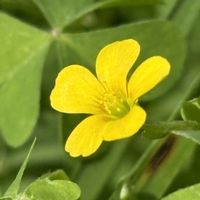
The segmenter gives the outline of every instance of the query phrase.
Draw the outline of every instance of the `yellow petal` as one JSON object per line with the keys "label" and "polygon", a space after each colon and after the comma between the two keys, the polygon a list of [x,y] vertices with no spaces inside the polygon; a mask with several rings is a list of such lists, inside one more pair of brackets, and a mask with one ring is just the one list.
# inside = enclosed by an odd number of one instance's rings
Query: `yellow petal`
{"label": "yellow petal", "polygon": [[121,92],[122,94],[126,94],[126,82],[127,74],[137,58],[140,50],[140,47],[136,40],[131,39],[126,40],[118,41],[105,46],[102,50],[101,50],[97,57],[96,64],[96,70],[97,76],[98,78],[101,82],[108,90]]}
{"label": "yellow petal", "polygon": [[144,61],[135,71],[131,77],[128,84],[128,93],[130,98],[134,100],[135,100],[142,95],[150,90],[154,87],[165,77],[169,74],[170,68],[170,63],[164,58],[160,56],[154,56]]}
{"label": "yellow petal", "polygon": [[107,121],[107,119],[100,115],[95,115],[87,118],[80,123],[73,131],[67,140],[65,147],[65,150],[70,153],[71,156],[76,157],[81,155],[84,156],[88,156],[95,152],[101,144],[103,139],[102,140],[103,130],[105,125]]}
{"label": "yellow petal", "polygon": [[73,65],[66,67],[59,73],[57,77],[55,86],[51,94],[50,98],[52,107],[57,110],[61,112],[70,113],[86,113],[97,114],[102,112],[101,109],[100,102],[102,98],[104,91],[103,87],[92,73],[84,67],[77,65]]}
{"label": "yellow petal", "polygon": [[131,109],[128,114],[127,114],[122,118],[118,119],[108,122],[104,130],[104,134],[103,139],[106,141],[110,141],[128,137],[133,135],[134,134],[141,128],[144,123],[146,118],[146,114],[145,112],[140,106],[134,105]]}

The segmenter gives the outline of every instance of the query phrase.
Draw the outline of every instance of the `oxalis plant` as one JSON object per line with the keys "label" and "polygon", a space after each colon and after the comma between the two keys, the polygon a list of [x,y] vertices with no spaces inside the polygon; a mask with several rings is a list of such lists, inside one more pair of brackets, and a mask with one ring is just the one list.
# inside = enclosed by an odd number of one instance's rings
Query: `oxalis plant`
{"label": "oxalis plant", "polygon": [[200,200],[200,147],[200,41],[200,2],[195,0],[56,0],[0,0],[0,141],[0,200],[159,200]]}

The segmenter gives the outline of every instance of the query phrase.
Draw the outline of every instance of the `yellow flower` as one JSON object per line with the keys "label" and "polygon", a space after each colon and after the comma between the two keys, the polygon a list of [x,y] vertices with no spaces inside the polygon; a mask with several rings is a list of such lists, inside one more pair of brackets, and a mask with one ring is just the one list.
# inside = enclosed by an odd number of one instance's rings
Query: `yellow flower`
{"label": "yellow flower", "polygon": [[164,58],[160,56],[153,56],[144,61],[134,72],[127,83],[127,74],[139,55],[140,49],[138,42],[132,39],[126,39],[128,40],[117,41],[106,46],[99,53],[96,60],[96,70],[97,78],[85,67],[78,65],[71,65],[62,69],[58,75],[54,89],[52,91],[50,98],[52,107],[60,112],[69,113],[83,113],[92,114],[92,115],[83,120],[72,132],[66,142],[65,149],[72,157],[83,156],[88,156],[96,151],[103,141],[111,141],[129,137],[136,133],[144,123],[146,119],[146,113],[138,104],[138,98],[156,86],[163,78],[169,74],[170,68],[169,62]]}

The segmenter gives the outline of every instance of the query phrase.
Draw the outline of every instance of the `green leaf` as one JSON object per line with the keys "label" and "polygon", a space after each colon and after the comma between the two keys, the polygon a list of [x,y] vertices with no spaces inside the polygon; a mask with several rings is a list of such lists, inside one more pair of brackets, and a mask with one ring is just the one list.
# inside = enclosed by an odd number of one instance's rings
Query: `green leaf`
{"label": "green leaf", "polygon": [[[183,166],[184,166],[190,162],[190,158],[191,158],[194,152],[196,145],[195,143],[187,139],[178,137],[171,136],[159,149],[158,151],[151,160],[145,171],[144,176],[145,178],[141,179],[137,182],[135,187],[137,192],[139,190],[140,193],[144,194],[148,194],[156,199],[160,199],[166,191],[175,176],[179,173]],[[162,178],[165,177],[164,179]]]}
{"label": "green leaf", "polygon": [[77,0],[75,4],[73,0],[61,0],[51,1],[51,3],[50,4],[48,0],[33,0],[43,13],[51,26],[56,30],[61,30],[66,26],[70,24],[79,18],[88,13],[99,8],[106,7],[115,6],[128,5],[145,5],[152,4],[160,2],[160,0],[142,0],[140,3],[136,0],[125,0],[127,1],[119,0],[103,0],[99,1],[91,0]]}
{"label": "green leaf", "polygon": [[94,3],[94,0],[82,0],[76,1],[76,3],[75,4],[73,0],[61,0],[51,1],[51,3],[50,4],[48,0],[33,0],[37,6],[38,6],[45,16],[49,23],[54,29],[59,30],[63,28],[85,14],[95,9],[99,4],[100,3]]}
{"label": "green leaf", "polygon": [[144,127],[143,136],[144,136],[150,139],[158,139],[166,136],[170,134],[170,133],[174,133],[178,131],[178,132],[183,130],[186,131],[200,130],[200,124],[192,121],[173,121],[169,122],[165,121],[167,122],[161,122],[149,124],[146,124]]}
{"label": "green leaf", "polygon": [[103,156],[103,159],[97,159],[91,160],[92,164],[86,163],[82,167],[77,182],[80,186],[82,190],[82,196],[81,194],[82,199],[92,200],[96,199],[100,196],[102,189],[105,185],[108,180],[109,182],[109,178],[115,169],[121,159],[123,158],[124,152],[127,148],[128,140],[124,140],[122,141],[118,141],[112,146],[111,147],[110,151],[108,151],[102,152]]}
{"label": "green leaf", "polygon": [[68,178],[62,170],[61,170],[54,172],[37,180],[30,185],[23,194],[22,196],[24,196],[33,200],[47,200],[45,199],[52,200],[62,200],[60,199],[67,200],[77,200],[80,196],[80,189],[77,184],[74,183],[68,180]]}
{"label": "green leaf", "polygon": [[200,122],[200,98],[196,98],[190,101],[184,102],[184,103],[181,110],[181,114],[183,119],[186,120],[190,120]]}
{"label": "green leaf", "polygon": [[19,190],[22,178],[23,175],[27,165],[30,155],[35,144],[36,139],[35,139],[32,144],[27,156],[24,161],[15,179],[10,186],[6,192],[4,196],[6,196],[3,198],[16,198],[17,194]]}
{"label": "green leaf", "polygon": [[177,135],[184,137],[191,140],[196,143],[199,144],[200,144],[200,127],[199,130],[187,130],[173,131],[174,134]]}
{"label": "green leaf", "polygon": [[106,3],[101,7],[105,7],[120,6],[136,6],[151,5],[160,3],[164,0],[139,0],[141,1],[135,0],[103,0],[102,2]]}
{"label": "green leaf", "polygon": [[[177,142],[174,146],[170,140],[167,140],[166,145],[155,155],[153,160],[155,164],[157,162],[159,163],[153,166],[157,166],[153,169],[151,174],[149,174],[149,167],[143,177],[145,177],[142,182],[135,183],[140,187],[140,192],[146,194],[151,194],[154,198],[160,199],[164,195],[174,179],[181,170],[187,165],[192,164],[193,156],[194,151],[197,146],[194,142],[182,137],[176,137]],[[185,64],[185,69],[184,73],[176,85],[167,93],[162,97],[148,104],[148,106],[146,109],[149,116],[149,121],[165,120],[169,120],[176,119],[182,105],[186,99],[190,98],[199,87],[200,80],[199,61],[198,59],[194,59],[193,48],[196,48],[197,43],[199,36],[199,30],[198,21],[197,19],[194,31],[192,31],[190,37],[194,41],[188,52],[188,58]],[[165,148],[167,151],[166,153]],[[179,24],[182,25],[182,23]],[[161,161],[158,160],[161,159]]]}
{"label": "green leaf", "polygon": [[43,180],[44,178],[48,178],[50,180],[69,180],[69,178],[63,170],[59,170],[46,174],[43,176],[42,175]]}
{"label": "green leaf", "polygon": [[44,18],[41,13],[39,9],[37,7],[32,1],[32,0],[29,1],[25,0],[14,0],[16,1],[10,0],[1,0],[0,3],[0,10],[2,10],[12,14],[13,15],[18,17],[16,18],[21,18],[24,20],[38,25],[44,23]]}
{"label": "green leaf", "polygon": [[[148,97],[146,96],[148,99],[157,97],[166,91],[171,86],[181,73],[182,68],[185,55],[185,41],[181,36],[181,34],[172,23],[163,21],[148,21],[150,22],[124,25],[119,27],[85,33],[69,34],[62,34],[60,38],[60,55],[63,61],[62,65],[65,66],[73,63],[77,63],[77,59],[80,64],[84,65],[89,68],[94,72],[95,59],[100,49],[111,42],[128,38],[136,38],[141,44],[141,55],[137,64],[136,65],[140,64],[145,59],[153,55],[159,55],[166,56],[172,63],[172,72],[168,80],[166,80],[163,86]],[[97,199],[103,187],[108,180],[109,175],[112,174],[118,163],[122,158],[128,142],[126,140],[114,144],[107,155],[103,157],[104,159],[94,160],[93,164],[83,166],[77,181],[82,189],[82,198],[88,200]],[[156,40],[152,39],[152,35],[156,36]],[[64,133],[66,136],[66,129]],[[64,53],[68,51],[68,54]]]}
{"label": "green leaf", "polygon": [[198,1],[194,0],[189,0],[191,1],[183,0],[179,6],[179,8],[175,13],[173,17],[174,17],[174,20],[181,29],[184,34],[187,35],[190,31],[192,27],[193,26],[195,21],[199,21],[197,19],[199,15],[200,11],[200,5]]}
{"label": "green leaf", "polygon": [[[185,165],[191,163],[192,156],[197,144],[183,137],[179,137],[174,145],[170,141],[166,142],[166,146],[163,147],[163,152],[161,148],[158,154],[162,153],[159,158],[154,157],[155,164],[157,160],[158,162],[154,171],[153,169],[150,177],[149,174],[149,167],[146,171],[147,178],[142,181],[143,187],[140,186],[140,192],[150,194],[159,200],[166,191],[175,177]],[[184,74],[185,74],[176,86],[168,93],[163,97],[149,104],[149,108],[147,112],[150,113],[152,119],[150,120],[161,119],[166,120],[169,115],[168,120],[175,118],[182,104],[191,94],[199,85],[199,65],[194,65],[191,67],[192,58],[187,61],[188,67]],[[161,158],[162,155],[166,160]],[[142,183],[138,182],[138,186]],[[166,154],[165,149],[168,149]],[[179,158],[181,154],[181,159]],[[159,161],[160,158],[162,162]],[[165,179],[162,177],[165,176]]]}
{"label": "green leaf", "polygon": [[163,3],[155,7],[156,13],[158,17],[158,18],[163,19],[168,19],[171,14],[175,8],[178,1],[179,0],[164,0],[161,2]]}
{"label": "green leaf", "polygon": [[[185,54],[185,41],[176,27],[173,23],[162,21],[150,21],[148,22],[139,23],[124,25],[119,27],[85,33],[75,34],[68,34],[62,35],[62,39],[64,43],[69,46],[75,51],[83,58],[84,62],[79,64],[84,64],[94,71],[95,60],[98,53],[101,48],[110,43],[114,41],[119,40],[130,38],[136,39],[141,45],[141,54],[137,62],[134,66],[134,68],[147,58],[154,55],[159,55],[163,56],[167,58],[171,64],[172,68],[171,69],[170,75],[155,88],[144,97],[145,100],[149,100],[157,97],[165,92],[176,82],[180,75],[182,71]],[[156,39],[152,39],[152,35],[154,35]],[[87,49],[87,51],[84,50]]]}
{"label": "green leaf", "polygon": [[200,198],[200,184],[196,184],[191,186],[190,186],[183,189],[181,189],[172,193],[167,196],[161,199],[164,200],[199,200]]}
{"label": "green leaf", "polygon": [[0,13],[0,42],[1,46],[0,53],[0,94],[1,92],[0,101],[1,102],[0,109],[0,119],[0,131],[4,138],[8,144],[15,147],[21,145],[30,135],[37,120],[39,109],[40,91],[41,77],[43,64],[50,41],[49,35],[39,30],[17,20],[3,13]]}
{"label": "green leaf", "polygon": [[44,180],[39,180],[32,184],[31,185],[26,192],[26,195],[32,199],[33,200],[47,200],[45,199],[52,200],[59,200],[63,199],[68,200],[75,200],[79,198],[80,196],[80,190],[78,186],[74,183],[70,181],[57,180],[51,181],[50,181],[46,179]]}

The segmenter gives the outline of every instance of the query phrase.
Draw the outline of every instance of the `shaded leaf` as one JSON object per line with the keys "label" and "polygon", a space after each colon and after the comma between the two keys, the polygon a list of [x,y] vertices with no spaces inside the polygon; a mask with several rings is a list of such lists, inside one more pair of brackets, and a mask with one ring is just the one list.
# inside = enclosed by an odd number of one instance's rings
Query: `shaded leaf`
{"label": "shaded leaf", "polygon": [[63,28],[85,14],[93,10],[97,7],[102,4],[101,2],[97,3],[93,0],[82,0],[76,1],[76,3],[75,4],[73,0],[63,0],[51,1],[51,3],[50,4],[48,0],[33,0],[38,6],[45,16],[49,23],[54,29],[59,30]]}
{"label": "shaded leaf", "polygon": [[[149,100],[159,96],[165,92],[176,82],[180,75],[182,71],[184,58],[185,58],[185,41],[173,23],[162,21],[150,21],[141,23],[124,25],[119,27],[85,33],[75,34],[65,34],[62,38],[64,42],[78,52],[81,57],[85,59],[85,64],[89,66],[94,72],[95,60],[97,55],[100,49],[109,43],[114,41],[119,40],[130,38],[136,39],[141,45],[141,53],[138,61],[134,66],[134,68],[147,58],[154,55],[159,55],[163,56],[167,58],[171,64],[172,68],[169,76],[163,81],[154,89],[145,96],[145,100]],[[153,34],[155,36],[156,40],[151,39]]]}
{"label": "shaded leaf", "polygon": [[184,102],[184,103],[181,110],[181,114],[183,119],[186,120],[190,120],[200,122],[200,98],[197,98],[193,99],[194,100]]}
{"label": "shaded leaf", "polygon": [[[161,55],[167,57],[172,63],[172,72],[169,79],[165,81],[164,85],[160,89],[156,89],[147,99],[152,99],[162,94],[171,86],[181,73],[185,54],[185,41],[181,36],[181,34],[172,23],[161,21],[149,21],[149,22],[125,25],[119,27],[85,33],[69,34],[63,34],[60,38],[61,50],[64,60],[63,66],[76,62],[75,55],[77,56],[77,60],[81,60],[80,64],[84,65],[89,68],[94,72],[95,59],[100,49],[109,43],[118,40],[133,38],[137,39],[141,44],[141,55],[136,66],[147,57],[154,55]],[[78,184],[82,187],[82,198],[88,200],[97,199],[103,187],[108,180],[108,176],[113,173],[113,169],[115,169],[117,164],[122,157],[127,146],[128,140],[124,140],[113,144],[113,148],[101,159],[95,159],[92,165],[84,165],[77,179]],[[65,52],[69,50],[69,49],[74,52],[73,56],[73,60]],[[152,35],[155,35],[156,40],[152,39]],[[68,132],[65,127],[64,134]]]}
{"label": "shaded leaf", "polygon": [[[99,159],[95,159],[90,161],[93,163],[89,164],[85,163],[86,164],[82,166],[81,171],[81,172],[77,178],[77,182],[80,186],[82,190],[82,193],[81,198],[87,200],[85,199],[89,200],[98,199],[102,190],[108,180],[109,181],[111,175],[119,162],[119,160],[123,158],[124,152],[127,147],[128,141],[129,140],[124,140],[122,141],[117,141],[111,148],[109,152],[106,148],[104,152],[99,152],[103,154],[99,155]],[[102,159],[101,160],[101,155],[104,158]]]}
{"label": "shaded leaf", "polygon": [[179,9],[178,9],[173,17],[174,17],[174,20],[180,28],[182,32],[186,35],[190,32],[191,29],[194,24],[195,21],[199,21],[197,19],[199,15],[200,11],[200,3],[198,1],[194,0],[190,0],[190,1],[185,0],[179,5]]}
{"label": "shaded leaf", "polygon": [[106,7],[130,5],[146,5],[157,3],[161,1],[159,0],[144,0],[140,1],[134,0],[125,0],[127,1],[119,0],[102,0],[98,1],[92,0],[77,0],[75,4],[73,0],[62,0],[52,1],[50,4],[48,0],[33,0],[38,6],[45,16],[49,23],[54,29],[59,30],[63,29],[66,26],[70,24],[79,18],[88,13],[99,8]]}
{"label": "shaded leaf", "polygon": [[69,180],[69,178],[63,170],[58,170],[44,175],[40,178],[44,178],[42,179],[47,178],[50,180]]}
{"label": "shaded leaf", "polygon": [[[197,19],[195,29],[191,33],[190,37],[195,41],[192,46],[190,46],[188,53],[188,58],[185,65],[185,69],[184,73],[176,85],[164,96],[156,100],[149,103],[147,111],[149,114],[149,120],[154,121],[159,119],[166,120],[171,120],[177,118],[181,107],[183,103],[186,99],[191,98],[191,95],[199,88],[200,78],[199,63],[199,59],[195,60],[193,56],[193,49],[197,44],[199,36],[198,25],[198,21]],[[193,158],[194,151],[197,146],[194,142],[182,137],[176,137],[178,142],[172,152],[171,148],[167,146],[170,141],[167,141],[165,148],[168,150],[167,154],[164,147],[163,152],[158,159],[154,158],[154,160],[159,162],[159,158],[163,161],[157,167],[153,174],[149,176],[149,171],[146,172],[147,178],[143,180],[143,187],[140,186],[140,192],[147,194],[150,194],[156,198],[159,199],[164,195],[174,179],[182,168],[183,170],[186,165],[190,165]],[[179,23],[180,26],[184,25],[184,23]],[[165,156],[165,160],[161,158],[163,156]],[[139,185],[142,184],[138,182]]]}
{"label": "shaded leaf", "polygon": [[37,7],[32,1],[33,0],[26,1],[28,0],[14,0],[16,1],[10,0],[1,0],[0,3],[0,10],[6,11],[7,12],[19,18],[21,18],[24,20],[39,25],[37,24],[45,23],[45,21],[40,11]]}
{"label": "shaded leaf", "polygon": [[[195,143],[187,139],[178,137],[170,137],[163,145],[151,160],[151,161],[147,167],[145,172],[144,175],[146,178],[142,179],[140,179],[135,187],[140,187],[136,189],[139,189],[140,193],[144,194],[148,194],[152,196],[156,199],[160,199],[166,191],[173,179],[179,172],[182,167],[188,163],[194,152],[196,145]],[[139,185],[143,185],[142,187]],[[165,177],[165,179],[162,178]]]}
{"label": "shaded leaf", "polygon": [[176,131],[180,131],[182,130],[187,131],[200,130],[200,124],[195,122],[190,121],[184,122],[186,121],[173,121],[169,122],[165,121],[167,122],[161,122],[150,124],[146,124],[144,127],[143,136],[144,136],[150,139],[158,139],[166,136],[170,134],[171,133],[175,133]]}
{"label": "shaded leaf", "polygon": [[105,3],[103,6],[104,7],[120,6],[137,6],[150,5],[157,4],[163,2],[163,0],[139,0],[141,1],[135,0],[100,0],[99,2],[101,1]]}

